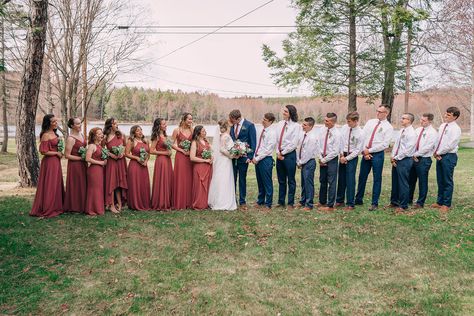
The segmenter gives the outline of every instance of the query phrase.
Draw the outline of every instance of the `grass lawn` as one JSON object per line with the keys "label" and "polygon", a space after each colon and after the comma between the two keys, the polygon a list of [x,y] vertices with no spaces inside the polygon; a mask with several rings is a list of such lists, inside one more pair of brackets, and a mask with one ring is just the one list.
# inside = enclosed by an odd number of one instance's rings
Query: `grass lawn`
{"label": "grass lawn", "polygon": [[[424,209],[411,216],[396,216],[386,209],[370,214],[365,205],[349,213],[340,211],[330,214],[276,209],[269,213],[252,210],[247,212],[187,211],[165,213],[124,211],[119,215],[108,214],[94,218],[70,213],[53,219],[44,220],[27,216],[32,202],[32,195],[0,197],[0,314],[76,314],[251,314],[390,315],[474,315],[474,227],[473,222],[474,174],[472,166],[474,149],[461,149],[459,162],[455,174],[455,208],[443,217],[436,210]],[[381,204],[388,204],[390,185],[390,167],[386,161]],[[249,171],[249,201],[253,202],[256,195],[255,173],[252,167]],[[15,161],[11,156],[0,155],[0,170],[10,170]],[[433,163],[428,204],[435,202],[435,168]],[[366,194],[371,197],[371,181]]]}

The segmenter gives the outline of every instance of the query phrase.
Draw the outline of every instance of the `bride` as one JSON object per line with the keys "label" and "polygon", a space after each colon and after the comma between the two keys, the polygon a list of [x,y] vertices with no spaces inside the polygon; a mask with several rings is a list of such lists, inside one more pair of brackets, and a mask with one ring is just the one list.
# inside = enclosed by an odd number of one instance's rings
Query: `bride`
{"label": "bride", "polygon": [[209,207],[214,210],[234,210],[237,208],[235,194],[235,188],[233,171],[232,160],[233,156],[229,152],[234,144],[229,133],[230,129],[229,122],[223,119],[218,122],[218,131],[215,133],[212,147],[213,149],[213,176],[210,184],[208,200]]}

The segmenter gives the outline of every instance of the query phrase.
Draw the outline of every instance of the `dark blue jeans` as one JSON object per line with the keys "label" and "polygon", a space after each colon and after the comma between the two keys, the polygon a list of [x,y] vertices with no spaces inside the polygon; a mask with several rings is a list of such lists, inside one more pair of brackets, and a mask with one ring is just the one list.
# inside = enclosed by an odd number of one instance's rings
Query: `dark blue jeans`
{"label": "dark blue jeans", "polygon": [[258,191],[257,204],[260,205],[264,205],[270,208],[272,206],[273,196],[273,188],[272,173],[274,161],[271,156],[267,156],[256,164],[255,167],[258,187]]}
{"label": "dark blue jeans", "polygon": [[276,165],[277,175],[279,186],[279,192],[278,205],[285,205],[285,200],[287,192],[287,185],[288,187],[288,205],[294,206],[294,200],[296,188],[296,182],[295,178],[296,170],[296,150],[284,155],[284,160],[277,160]]}
{"label": "dark blue jeans", "polygon": [[320,166],[320,179],[319,202],[321,205],[325,205],[329,207],[334,207],[336,197],[337,181],[338,165],[339,165],[338,161],[338,157],[337,157],[328,162],[326,166]]}
{"label": "dark blue jeans", "polygon": [[454,187],[454,181],[453,179],[454,169],[457,164],[458,156],[454,153],[447,153],[449,154],[441,155],[442,159],[436,161],[436,172],[437,176],[438,192],[437,203],[444,206],[451,207],[452,202],[452,198]]}
{"label": "dark blue jeans", "polygon": [[356,172],[358,161],[358,156],[345,164],[339,164],[339,170],[338,181],[336,203],[343,203],[346,196],[346,206],[354,206],[355,193],[356,179]]}
{"label": "dark blue jeans", "polygon": [[355,205],[362,205],[365,192],[366,185],[369,173],[373,168],[373,182],[372,201],[372,205],[378,206],[382,183],[382,175],[384,160],[384,150],[376,153],[372,153],[372,160],[366,160],[362,158],[358,182],[358,188],[355,200]]}
{"label": "dark blue jeans", "polygon": [[391,199],[390,197],[391,204],[398,206],[404,209],[408,209],[409,195],[409,179],[410,171],[413,165],[413,161],[412,157],[408,157],[397,161],[397,166],[392,168],[392,180]]}
{"label": "dark blue jeans", "polygon": [[414,161],[410,173],[409,185],[410,187],[409,199],[409,203],[412,203],[414,198],[414,194],[417,182],[418,181],[419,192],[419,196],[417,202],[415,203],[421,206],[424,206],[427,197],[428,191],[428,181],[429,171],[431,167],[432,163],[431,157],[419,157],[418,162]]}
{"label": "dark blue jeans", "polygon": [[301,195],[300,204],[306,207],[313,208],[314,200],[314,177],[316,166],[315,159],[310,159],[306,164],[302,165],[301,172],[301,184],[302,190]]}
{"label": "dark blue jeans", "polygon": [[248,164],[244,162],[239,162],[238,160],[234,160],[234,178],[235,188],[237,188],[237,180],[238,178],[239,196],[239,204],[241,205],[245,205],[246,203],[246,181],[248,166]]}

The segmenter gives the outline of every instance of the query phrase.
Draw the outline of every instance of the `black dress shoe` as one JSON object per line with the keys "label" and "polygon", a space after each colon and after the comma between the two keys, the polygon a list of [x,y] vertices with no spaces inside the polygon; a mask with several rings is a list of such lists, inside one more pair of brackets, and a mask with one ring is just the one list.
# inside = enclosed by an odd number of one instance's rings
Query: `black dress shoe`
{"label": "black dress shoe", "polygon": [[363,202],[356,202],[353,204],[358,205],[363,205]]}
{"label": "black dress shoe", "polygon": [[367,210],[370,211],[375,211],[379,208],[378,207],[377,205],[371,205],[371,207]]}

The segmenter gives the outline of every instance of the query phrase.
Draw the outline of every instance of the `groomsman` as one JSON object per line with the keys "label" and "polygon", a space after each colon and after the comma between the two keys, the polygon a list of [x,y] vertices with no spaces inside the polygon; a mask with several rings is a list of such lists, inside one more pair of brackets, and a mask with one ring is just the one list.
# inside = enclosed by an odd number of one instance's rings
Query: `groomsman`
{"label": "groomsman", "polygon": [[362,130],[359,126],[359,116],[358,112],[352,112],[346,115],[347,124],[341,128],[341,146],[339,162],[339,170],[337,192],[336,203],[336,207],[340,206],[344,206],[344,200],[346,196],[346,210],[350,211],[354,209],[355,190],[356,182],[356,173],[358,161],[358,155],[363,151],[363,134]]}
{"label": "groomsman", "polygon": [[300,205],[304,211],[309,211],[313,209],[314,199],[314,175],[316,167],[316,163],[315,158],[318,154],[319,145],[318,144],[317,136],[313,128],[316,121],[311,117],[304,118],[302,125],[303,132],[300,137],[299,146],[297,153],[297,165],[300,170],[301,168],[301,186],[302,190],[301,194]]}
{"label": "groomsman", "polygon": [[272,124],[275,122],[275,117],[273,113],[265,113],[262,121],[263,129],[258,138],[257,146],[254,157],[252,160],[255,166],[256,175],[258,187],[258,192],[257,203],[258,207],[265,207],[269,210],[271,208],[273,200],[273,186],[272,173],[274,162],[273,155],[277,142],[277,138],[276,133]]}
{"label": "groomsman", "polygon": [[335,127],[337,120],[337,115],[334,113],[327,113],[324,122],[325,128],[324,126],[319,134],[318,142],[319,140],[319,155],[318,153],[320,168],[320,182],[319,199],[320,211],[333,211],[336,197],[336,191],[338,167],[338,161],[341,144],[341,134]]}
{"label": "groomsman", "polygon": [[372,202],[369,211],[374,211],[378,208],[379,198],[381,193],[382,177],[384,158],[384,150],[388,148],[392,137],[393,129],[392,125],[386,120],[389,113],[389,108],[381,104],[377,109],[377,118],[367,121],[363,129],[364,139],[364,148],[362,152],[363,158],[361,162],[358,184],[358,188],[355,201],[355,205],[362,205],[368,176],[373,167],[373,179]]}
{"label": "groomsman", "polygon": [[438,138],[437,132],[432,125],[434,115],[430,113],[424,113],[420,119],[421,126],[415,130],[417,139],[414,156],[413,158],[414,162],[410,172],[410,184],[409,203],[413,202],[415,188],[418,180],[419,196],[414,207],[414,209],[423,208],[427,197],[428,189],[428,179],[429,173],[432,163],[432,158]]}
{"label": "groomsman", "polygon": [[402,114],[401,123],[402,128],[392,150],[391,160],[392,168],[392,185],[390,203],[389,207],[396,207],[396,213],[403,213],[408,208],[409,198],[409,177],[413,162],[413,155],[415,151],[416,137],[415,131],[412,125],[414,119],[414,115],[410,113]]}
{"label": "groomsman", "polygon": [[432,207],[439,208],[443,212],[448,212],[451,207],[454,184],[453,177],[454,171],[458,158],[457,154],[458,146],[461,136],[461,130],[456,121],[460,115],[460,110],[456,107],[449,107],[444,115],[445,122],[439,128],[437,145],[433,156],[437,159],[436,164],[438,191],[437,203],[433,203]]}
{"label": "groomsman", "polygon": [[291,105],[286,105],[282,110],[283,120],[278,123],[276,131],[278,139],[277,144],[277,160],[276,165],[279,188],[278,206],[284,207],[288,188],[288,209],[294,209],[294,200],[296,188],[296,182],[295,178],[296,168],[296,150],[301,130],[301,126],[297,123],[298,119],[298,115],[295,106]]}
{"label": "groomsman", "polygon": [[229,121],[233,124],[233,128],[231,129],[230,134],[233,140],[239,140],[248,144],[253,151],[244,156],[233,160],[234,174],[234,180],[236,184],[238,178],[239,196],[239,205],[242,210],[247,210],[246,201],[246,179],[249,163],[253,158],[256,146],[256,132],[255,125],[251,122],[243,118],[239,109],[234,109],[229,114]]}

